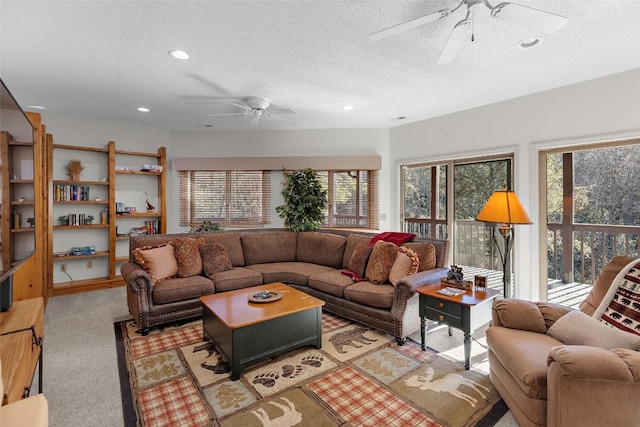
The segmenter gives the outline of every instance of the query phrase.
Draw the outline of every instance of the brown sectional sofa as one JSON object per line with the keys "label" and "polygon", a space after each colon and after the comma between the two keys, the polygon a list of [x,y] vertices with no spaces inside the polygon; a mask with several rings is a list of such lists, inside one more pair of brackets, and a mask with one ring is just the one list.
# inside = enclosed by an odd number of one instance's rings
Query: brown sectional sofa
{"label": "brown sectional sofa", "polygon": [[354,249],[358,243],[367,244],[374,233],[352,233],[338,230],[294,233],[283,229],[250,230],[137,236],[130,239],[130,251],[142,247],[159,245],[180,237],[203,238],[206,244],[219,243],[225,247],[233,269],[214,273],[209,280],[204,274],[189,277],[164,279],[154,284],[150,275],[130,257],[130,262],[123,265],[121,271],[127,286],[127,298],[129,309],[144,335],[151,327],[173,321],[199,317],[202,313],[198,297],[205,295],[275,282],[282,282],[325,301],[325,310],[394,335],[401,344],[408,335],[419,329],[418,298],[416,289],[427,284],[436,282],[447,273],[448,240],[417,239],[405,244],[409,247],[431,243],[435,248],[436,267],[403,277],[395,286],[389,283],[376,284],[366,281],[356,283],[342,272],[349,264]]}

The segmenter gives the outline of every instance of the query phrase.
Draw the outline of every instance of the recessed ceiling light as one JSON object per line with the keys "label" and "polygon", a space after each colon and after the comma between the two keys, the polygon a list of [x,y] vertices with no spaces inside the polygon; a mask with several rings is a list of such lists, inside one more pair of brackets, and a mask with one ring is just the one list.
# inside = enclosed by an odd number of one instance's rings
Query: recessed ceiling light
{"label": "recessed ceiling light", "polygon": [[531,48],[535,46],[536,46],[542,42],[542,38],[536,37],[532,37],[521,41],[517,44],[518,48],[525,49]]}
{"label": "recessed ceiling light", "polygon": [[170,50],[169,53],[172,56],[177,59],[180,59],[185,60],[190,58],[189,54],[184,51],[180,50]]}
{"label": "recessed ceiling light", "polygon": [[148,108],[144,107],[141,107],[137,108],[138,111],[143,112],[149,112],[150,110]]}
{"label": "recessed ceiling light", "polygon": [[351,110],[355,107],[351,105],[343,105],[342,108],[344,110]]}
{"label": "recessed ceiling light", "polygon": [[36,105],[29,105],[31,106],[27,106],[27,108],[36,109],[45,110],[46,108],[47,107]]}

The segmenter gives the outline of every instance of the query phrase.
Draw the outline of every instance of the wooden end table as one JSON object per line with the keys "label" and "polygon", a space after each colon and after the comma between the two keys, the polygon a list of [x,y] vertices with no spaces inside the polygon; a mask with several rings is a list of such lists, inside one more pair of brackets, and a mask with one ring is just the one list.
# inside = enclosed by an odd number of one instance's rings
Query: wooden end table
{"label": "wooden end table", "polygon": [[[231,380],[237,380],[242,370],[247,366],[306,345],[312,345],[320,349],[322,345],[322,311],[323,301],[281,283],[270,284],[214,294],[200,298],[203,308],[203,336],[214,343],[231,366]],[[260,303],[250,302],[248,297],[262,291],[282,292],[282,298],[276,301]]]}
{"label": "wooden end table", "polygon": [[421,320],[421,346],[422,350],[426,349],[425,341],[426,337],[426,319],[431,320],[462,330],[464,334],[464,348],[465,358],[464,365],[466,370],[470,369],[471,335],[475,330],[491,321],[491,308],[494,300],[500,292],[490,289],[479,291],[473,289],[467,290],[463,294],[456,296],[447,296],[437,292],[447,287],[439,283],[420,287],[417,291],[419,295],[419,313]]}

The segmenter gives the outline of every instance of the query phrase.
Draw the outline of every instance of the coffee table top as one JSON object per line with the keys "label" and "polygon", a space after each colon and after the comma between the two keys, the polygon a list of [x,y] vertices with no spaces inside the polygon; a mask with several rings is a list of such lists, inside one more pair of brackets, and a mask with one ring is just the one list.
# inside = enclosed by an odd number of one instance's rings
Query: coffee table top
{"label": "coffee table top", "polygon": [[422,295],[442,300],[454,302],[454,303],[469,306],[473,306],[481,303],[487,300],[495,298],[500,294],[498,291],[488,288],[484,291],[472,289],[466,290],[463,294],[455,296],[447,296],[437,292],[438,290],[448,287],[439,283],[438,283],[425,286],[417,289],[417,292]]}
{"label": "coffee table top", "polygon": [[[279,282],[269,284],[219,293],[201,297],[200,300],[205,310],[208,310],[229,328],[233,329],[250,325],[310,309],[320,307],[324,305],[323,301]],[[282,292],[282,298],[276,301],[260,303],[249,302],[248,297],[262,291]]]}

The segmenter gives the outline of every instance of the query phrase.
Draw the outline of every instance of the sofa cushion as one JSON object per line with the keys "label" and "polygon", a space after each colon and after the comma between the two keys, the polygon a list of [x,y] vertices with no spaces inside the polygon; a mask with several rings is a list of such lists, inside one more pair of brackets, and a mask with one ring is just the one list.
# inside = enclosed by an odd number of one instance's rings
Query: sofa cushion
{"label": "sofa cushion", "polygon": [[202,259],[202,263],[205,274],[208,278],[212,278],[213,274],[223,271],[231,270],[233,266],[228,255],[226,248],[220,243],[213,243],[204,245],[199,248]]}
{"label": "sofa cushion", "polygon": [[509,328],[534,332],[544,334],[547,330],[543,314],[537,304],[530,301],[518,299],[500,299],[493,302],[493,310],[497,318],[495,320],[502,326]]}
{"label": "sofa cushion", "polygon": [[604,266],[592,287],[591,291],[583,302],[579,305],[579,310],[589,315],[593,315],[596,309],[597,309],[610,287],[612,282],[619,272],[624,267],[634,260],[634,257],[617,256]]}
{"label": "sofa cushion", "polygon": [[215,286],[216,292],[222,292],[232,290],[240,289],[264,284],[262,276],[259,272],[253,271],[245,267],[234,267],[233,269],[214,273],[211,278],[213,281]]}
{"label": "sofa cushion", "polygon": [[640,336],[610,326],[577,310],[575,310],[562,317],[551,326],[547,332],[547,334],[564,343],[570,345],[584,345],[595,346],[610,350],[616,348],[624,348],[632,350],[640,350]]}
{"label": "sofa cushion", "polygon": [[360,243],[355,246],[351,258],[348,264],[348,270],[354,273],[357,277],[362,278],[365,274],[367,264],[371,253],[373,249],[373,247]]}
{"label": "sofa cushion", "polygon": [[353,280],[349,277],[341,273],[341,270],[333,270],[309,277],[308,282],[308,286],[313,289],[341,298],[344,298],[344,289],[353,284]]}
{"label": "sofa cushion", "polygon": [[310,277],[330,271],[335,271],[334,268],[322,265],[300,262],[282,262],[278,263],[255,264],[245,267],[258,272],[262,275],[263,283],[271,283],[278,282],[291,283],[301,285],[307,285],[308,279]]}
{"label": "sofa cushion", "polygon": [[133,254],[134,260],[146,271],[150,274],[154,283],[164,279],[176,276],[178,269],[178,265],[174,253],[174,247],[168,244],[148,247],[147,246],[134,249]]}
{"label": "sofa cushion", "polygon": [[354,283],[344,289],[344,297],[348,300],[370,306],[387,309],[391,308],[393,300],[394,286],[390,284],[374,284],[368,281]]}
{"label": "sofa cushion", "polygon": [[297,234],[296,261],[317,264],[337,268],[341,267],[344,254],[347,238],[343,236],[314,232],[301,232]]}
{"label": "sofa cushion", "polygon": [[547,356],[551,348],[563,344],[547,334],[502,327],[494,326],[487,329],[486,338],[489,349],[517,382],[520,389],[528,396],[535,399],[547,399]]}
{"label": "sofa cushion", "polygon": [[204,238],[176,238],[169,242],[174,248],[174,253],[178,266],[177,277],[188,277],[201,274],[203,269],[202,265],[202,261],[198,247],[205,244]]}
{"label": "sofa cushion", "polygon": [[353,251],[358,244],[362,244],[367,246],[371,238],[370,236],[361,235],[355,234],[349,234],[347,237],[347,242],[345,248],[342,267],[346,269],[349,268],[348,265],[350,261]]}
{"label": "sofa cushion", "polygon": [[197,275],[188,277],[168,279],[158,282],[154,285],[152,297],[155,304],[163,304],[197,298],[201,296],[207,295],[215,293],[215,288],[212,281],[202,276]]}
{"label": "sofa cushion", "polygon": [[245,234],[241,236],[241,241],[244,254],[245,265],[261,264],[273,262],[291,262],[296,261],[296,254],[297,234],[290,232],[284,232],[280,233],[261,233]]}
{"label": "sofa cushion", "polygon": [[389,273],[389,282],[395,286],[399,280],[408,275],[417,273],[419,266],[419,258],[417,253],[406,247],[399,247],[395,260]]}
{"label": "sofa cushion", "polygon": [[214,243],[220,243],[226,248],[230,261],[234,267],[241,267],[245,265],[244,255],[240,237],[240,233],[234,232],[212,232],[210,233],[203,233],[203,237],[207,244]]}
{"label": "sofa cushion", "polygon": [[418,243],[417,242],[413,243],[407,243],[403,245],[417,253],[420,261],[418,272],[429,270],[436,267],[436,250],[433,244],[429,242],[422,242]]}
{"label": "sofa cushion", "polygon": [[375,284],[381,284],[387,281],[389,276],[389,273],[397,255],[398,246],[390,242],[378,241],[374,246],[367,265],[365,276],[369,281]]}

